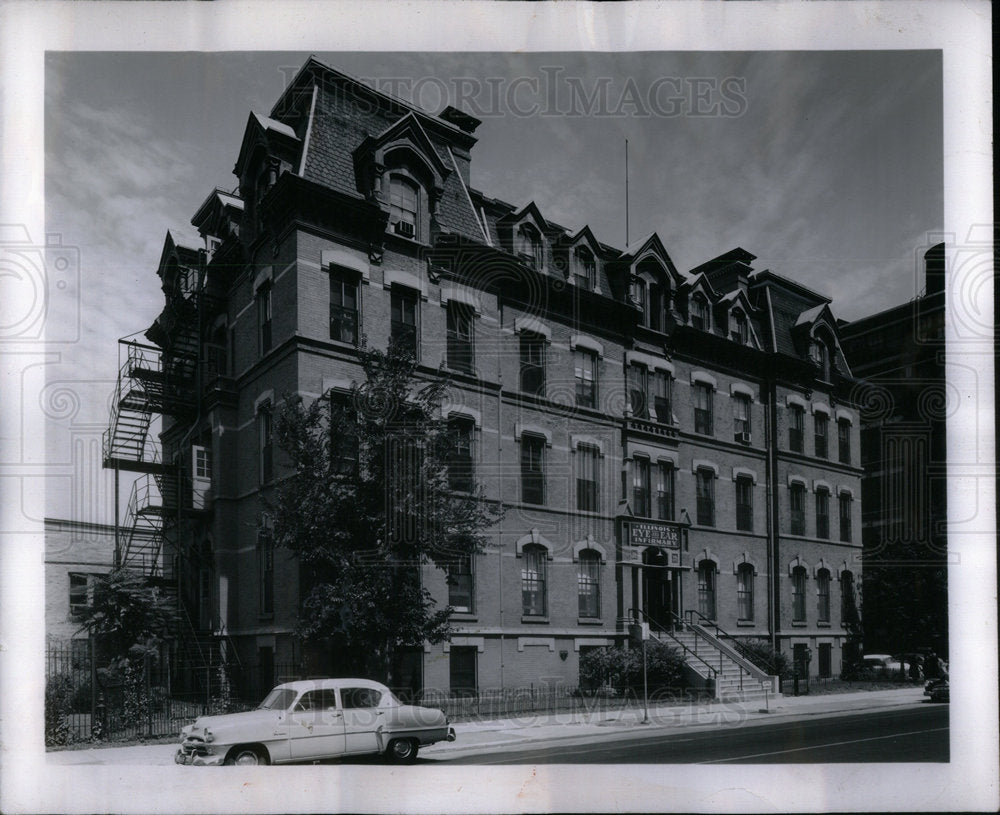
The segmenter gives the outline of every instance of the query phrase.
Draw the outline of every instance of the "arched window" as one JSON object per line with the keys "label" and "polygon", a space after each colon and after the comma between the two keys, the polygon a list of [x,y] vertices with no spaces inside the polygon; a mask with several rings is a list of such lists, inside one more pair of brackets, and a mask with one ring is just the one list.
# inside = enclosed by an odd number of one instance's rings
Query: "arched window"
{"label": "arched window", "polygon": [[697,575],[698,579],[698,610],[702,616],[710,620],[716,619],[716,571],[715,562],[708,560],[701,560],[698,565]]}
{"label": "arched window", "polygon": [[805,597],[807,572],[804,566],[796,566],[792,571],[792,618],[794,622],[806,622],[806,602]]}
{"label": "arched window", "polygon": [[732,338],[741,344],[746,345],[749,341],[749,325],[746,314],[741,309],[737,309],[732,312],[733,328],[733,333]]}
{"label": "arched window", "polygon": [[543,269],[543,254],[541,237],[537,229],[530,224],[525,223],[520,226],[517,233],[516,249],[519,255],[531,264],[534,269]]}
{"label": "arched window", "polygon": [[741,563],[737,569],[737,585],[738,619],[742,621],[754,621],[754,567],[749,563]]}
{"label": "arched window", "polygon": [[829,570],[824,568],[819,570],[816,575],[817,605],[817,618],[820,623],[830,623],[830,574]]}
{"label": "arched window", "polygon": [[700,292],[693,295],[691,299],[690,312],[691,326],[701,330],[710,330],[710,324],[707,300]]}
{"label": "arched window", "polygon": [[592,292],[596,287],[596,261],[594,255],[588,247],[580,246],[574,250],[574,272],[575,284]]}
{"label": "arched window", "polygon": [[391,174],[389,183],[390,193],[390,224],[395,233],[405,237],[419,239],[421,234],[419,214],[420,188],[416,183],[407,177],[400,174]]}
{"label": "arched window", "polygon": [[547,550],[542,546],[535,544],[525,545],[522,551],[522,613],[526,616],[546,616],[546,566]]}
{"label": "arched window", "polygon": [[642,324],[648,326],[649,324],[649,304],[648,299],[647,282],[642,278],[637,276],[632,278],[631,293],[631,297],[634,304],[640,309]]}
{"label": "arched window", "polygon": [[600,554],[592,549],[584,549],[579,553],[578,570],[578,612],[580,618],[600,618]]}
{"label": "arched window", "polygon": [[841,619],[842,625],[847,626],[857,623],[858,619],[858,615],[854,576],[851,571],[846,570],[841,573],[840,579],[841,585]]}

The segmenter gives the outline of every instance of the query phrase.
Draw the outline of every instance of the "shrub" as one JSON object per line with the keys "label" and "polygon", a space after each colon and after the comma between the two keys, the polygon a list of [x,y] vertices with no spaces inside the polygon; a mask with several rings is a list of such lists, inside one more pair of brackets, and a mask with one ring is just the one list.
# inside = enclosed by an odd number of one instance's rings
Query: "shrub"
{"label": "shrub", "polygon": [[783,679],[792,678],[792,665],[788,655],[774,649],[768,641],[759,639],[748,639],[741,643],[741,651],[745,657],[770,675],[779,677]]}
{"label": "shrub", "polygon": [[[580,665],[581,686],[592,689],[611,687],[641,692],[643,685],[643,660],[641,648],[625,648],[618,646],[591,650],[581,658]],[[677,650],[655,639],[647,641],[646,669],[649,691],[679,687],[683,681],[683,659]]]}
{"label": "shrub", "polygon": [[73,740],[74,735],[69,722],[69,716],[72,711],[72,700],[74,692],[73,683],[69,676],[63,675],[54,675],[49,677],[46,682],[45,699],[45,742],[47,746],[56,746],[70,744]]}

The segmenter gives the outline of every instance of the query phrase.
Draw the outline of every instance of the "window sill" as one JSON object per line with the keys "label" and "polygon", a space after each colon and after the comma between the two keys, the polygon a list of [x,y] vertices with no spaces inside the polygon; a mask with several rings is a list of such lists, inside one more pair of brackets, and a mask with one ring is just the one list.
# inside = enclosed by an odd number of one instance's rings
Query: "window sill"
{"label": "window sill", "polygon": [[549,620],[547,616],[526,615],[522,615],[521,620],[522,624],[548,624]]}
{"label": "window sill", "polygon": [[807,621],[799,621],[793,620],[791,623],[792,626],[802,628],[807,627],[808,624]]}
{"label": "window sill", "polygon": [[583,618],[582,617],[577,620],[577,625],[590,626],[599,626],[603,625],[603,621],[599,618],[591,618],[593,617]]}
{"label": "window sill", "polygon": [[453,611],[450,616],[450,619],[459,622],[478,622],[478,616],[476,612],[460,611]]}
{"label": "window sill", "polygon": [[752,620],[737,620],[737,627],[756,627],[756,622]]}
{"label": "window sill", "polygon": [[831,627],[831,623],[829,622],[821,621],[816,624],[820,628],[829,628]]}

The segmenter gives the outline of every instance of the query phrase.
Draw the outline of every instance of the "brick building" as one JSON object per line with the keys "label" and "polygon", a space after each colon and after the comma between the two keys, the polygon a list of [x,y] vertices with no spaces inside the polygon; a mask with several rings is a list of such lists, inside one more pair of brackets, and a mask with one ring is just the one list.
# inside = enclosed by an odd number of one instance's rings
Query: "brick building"
{"label": "brick building", "polygon": [[[639,618],[677,645],[695,636],[759,679],[735,649],[742,638],[764,638],[796,656],[814,676],[837,673],[846,636],[841,612],[853,599],[861,568],[859,421],[829,299],[771,271],[753,271],[751,253],[737,248],[683,274],[655,234],[621,250],[601,241],[587,226],[574,233],[548,220],[534,203],[515,206],[489,197],[472,185],[471,163],[478,120],[450,106],[435,116],[408,106],[310,58],[267,116],[250,114],[236,161],[237,192],[212,191],[192,220],[198,238],[168,233],[159,269],[165,308],[146,335],[151,345],[129,344],[105,452],[106,465],[144,473],[151,497],[125,525],[158,514],[158,531],[126,549],[125,561],[179,587],[178,599],[203,640],[220,640],[268,677],[302,657],[294,632],[299,593],[297,563],[259,531],[262,495],[282,472],[271,437],[271,419],[285,393],[314,398],[349,388],[358,375],[357,345],[385,346],[393,335],[411,339],[424,375],[447,369],[452,385],[444,412],[469,439],[468,454],[487,495],[507,507],[491,548],[451,575],[429,569],[423,578],[435,596],[455,607],[451,641],[415,649],[406,670],[413,683],[435,688],[577,684],[581,653],[627,639],[629,622]],[[149,429],[153,415],[164,416],[160,453]]]}
{"label": "brick building", "polygon": [[81,643],[80,648],[86,648],[87,632],[80,630],[80,614],[90,601],[90,592],[95,578],[105,575],[113,569],[116,531],[113,526],[68,520],[46,518],[44,523],[46,547],[44,577],[46,636],[50,644],[64,644],[75,639]]}

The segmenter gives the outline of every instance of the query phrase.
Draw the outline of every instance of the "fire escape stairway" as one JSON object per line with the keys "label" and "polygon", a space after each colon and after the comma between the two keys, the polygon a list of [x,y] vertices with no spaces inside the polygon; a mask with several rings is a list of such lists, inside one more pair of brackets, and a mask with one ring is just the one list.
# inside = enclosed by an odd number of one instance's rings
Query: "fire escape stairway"
{"label": "fire escape stairway", "polygon": [[104,433],[103,445],[104,467],[151,474],[160,468],[157,441],[150,431],[153,414],[157,412],[155,408],[155,393],[148,387],[146,373],[160,370],[160,351],[156,347],[144,345],[136,342],[118,341],[124,357],[120,364],[115,396],[108,429]]}
{"label": "fire escape stairway", "polygon": [[149,472],[138,477],[133,485],[121,533],[122,566],[139,572],[148,578],[162,577],[162,565],[161,561],[163,501],[157,485],[157,479]]}

